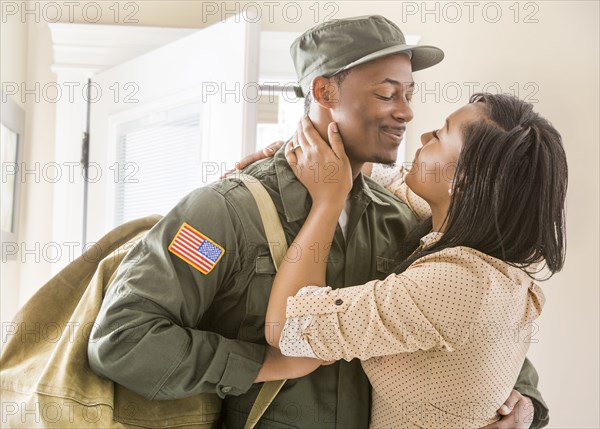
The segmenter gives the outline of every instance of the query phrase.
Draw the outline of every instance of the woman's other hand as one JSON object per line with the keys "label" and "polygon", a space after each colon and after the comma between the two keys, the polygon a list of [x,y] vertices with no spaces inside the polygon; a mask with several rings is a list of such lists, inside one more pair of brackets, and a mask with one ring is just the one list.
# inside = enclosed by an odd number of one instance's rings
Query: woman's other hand
{"label": "woman's other hand", "polygon": [[500,420],[481,429],[526,429],[530,428],[534,415],[534,408],[532,400],[528,397],[525,396],[513,389],[509,397],[497,412],[503,417]]}
{"label": "woman's other hand", "polygon": [[219,179],[223,179],[227,176],[235,171],[243,169],[257,161],[273,156],[277,150],[286,142],[282,141],[277,141],[270,144],[261,150],[258,151],[243,158],[235,164],[235,168],[227,171]]}
{"label": "woman's other hand", "polygon": [[285,156],[297,177],[306,188],[311,196],[313,203],[323,203],[327,204],[341,199],[343,203],[352,188],[353,180],[352,171],[349,160],[345,152],[343,143],[336,124],[332,122],[328,127],[328,136],[331,147],[321,137],[308,117],[304,115],[292,140],[287,144]]}

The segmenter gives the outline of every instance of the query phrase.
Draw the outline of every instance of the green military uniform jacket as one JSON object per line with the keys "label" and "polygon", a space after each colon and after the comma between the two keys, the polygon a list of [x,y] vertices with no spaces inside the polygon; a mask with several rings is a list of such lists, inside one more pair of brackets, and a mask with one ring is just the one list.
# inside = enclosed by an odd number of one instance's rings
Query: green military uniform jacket
{"label": "green military uniform jacket", "polygon": [[[240,181],[234,179],[220,181],[194,191],[181,200],[126,257],[102,305],[88,348],[90,366],[97,372],[150,399],[174,399],[205,392],[215,393],[224,399],[223,413],[228,429],[243,427],[261,385],[253,384],[265,356],[264,318],[275,271],[256,204],[248,190]],[[384,279],[395,262],[394,257],[399,243],[417,221],[408,207],[362,173],[355,181],[350,197],[350,215],[347,227],[347,242],[338,224],[328,262],[327,284],[334,288],[362,284],[376,278]],[[355,360],[321,367],[304,378],[288,380],[256,428],[368,428],[370,407],[370,386],[359,361]],[[271,196],[280,216],[288,243],[292,242],[307,217],[310,207],[310,197],[287,163],[282,147],[274,157],[254,164],[244,171],[260,180]],[[185,222],[225,251],[207,274],[168,248]],[[536,400],[536,425],[544,425],[548,411],[537,389],[537,373],[527,360],[515,387]]]}

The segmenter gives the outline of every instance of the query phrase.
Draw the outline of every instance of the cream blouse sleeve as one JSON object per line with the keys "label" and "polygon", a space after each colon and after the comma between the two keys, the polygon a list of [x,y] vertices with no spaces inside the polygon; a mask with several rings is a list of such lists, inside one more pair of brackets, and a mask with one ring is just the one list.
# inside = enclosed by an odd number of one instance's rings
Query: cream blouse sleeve
{"label": "cream blouse sleeve", "polygon": [[472,274],[481,268],[482,262],[460,248],[451,248],[422,258],[401,274],[393,274],[382,280],[375,280],[359,286],[336,289],[309,286],[300,290],[296,296],[288,298],[286,310],[287,319],[280,342],[280,349],[284,355],[317,357],[324,360],[361,359],[434,348],[444,348],[451,352],[466,339],[445,327],[457,323],[461,326],[476,322],[487,300],[488,284]]}
{"label": "cream blouse sleeve", "polygon": [[431,216],[431,210],[429,204],[419,196],[412,191],[407,185],[405,180],[408,173],[407,168],[401,167],[397,176],[393,182],[386,186],[387,189],[395,195],[409,207],[418,219],[420,221],[430,216]]}

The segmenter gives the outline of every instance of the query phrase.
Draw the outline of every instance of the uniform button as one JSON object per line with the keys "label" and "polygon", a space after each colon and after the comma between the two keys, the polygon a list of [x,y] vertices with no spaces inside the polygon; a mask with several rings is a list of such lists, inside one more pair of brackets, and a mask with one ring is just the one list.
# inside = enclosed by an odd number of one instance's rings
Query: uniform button
{"label": "uniform button", "polygon": [[343,304],[343,300],[342,299],[338,299],[335,301],[335,305],[339,305],[338,306],[342,304]]}
{"label": "uniform button", "polygon": [[232,387],[230,386],[226,386],[222,387],[221,391],[224,393],[229,393],[232,389]]}

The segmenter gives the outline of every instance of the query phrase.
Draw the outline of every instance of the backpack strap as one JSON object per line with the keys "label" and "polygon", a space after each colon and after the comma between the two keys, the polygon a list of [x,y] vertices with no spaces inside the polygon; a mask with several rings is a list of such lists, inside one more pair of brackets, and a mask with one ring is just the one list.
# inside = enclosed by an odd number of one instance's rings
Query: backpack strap
{"label": "backpack strap", "polygon": [[[285,256],[288,247],[284,232],[275,206],[267,191],[257,178],[241,173],[230,177],[240,179],[250,191],[256,201],[265,232],[271,255],[276,271]],[[278,380],[264,383],[254,403],[250,412],[244,429],[253,429],[287,380]]]}

